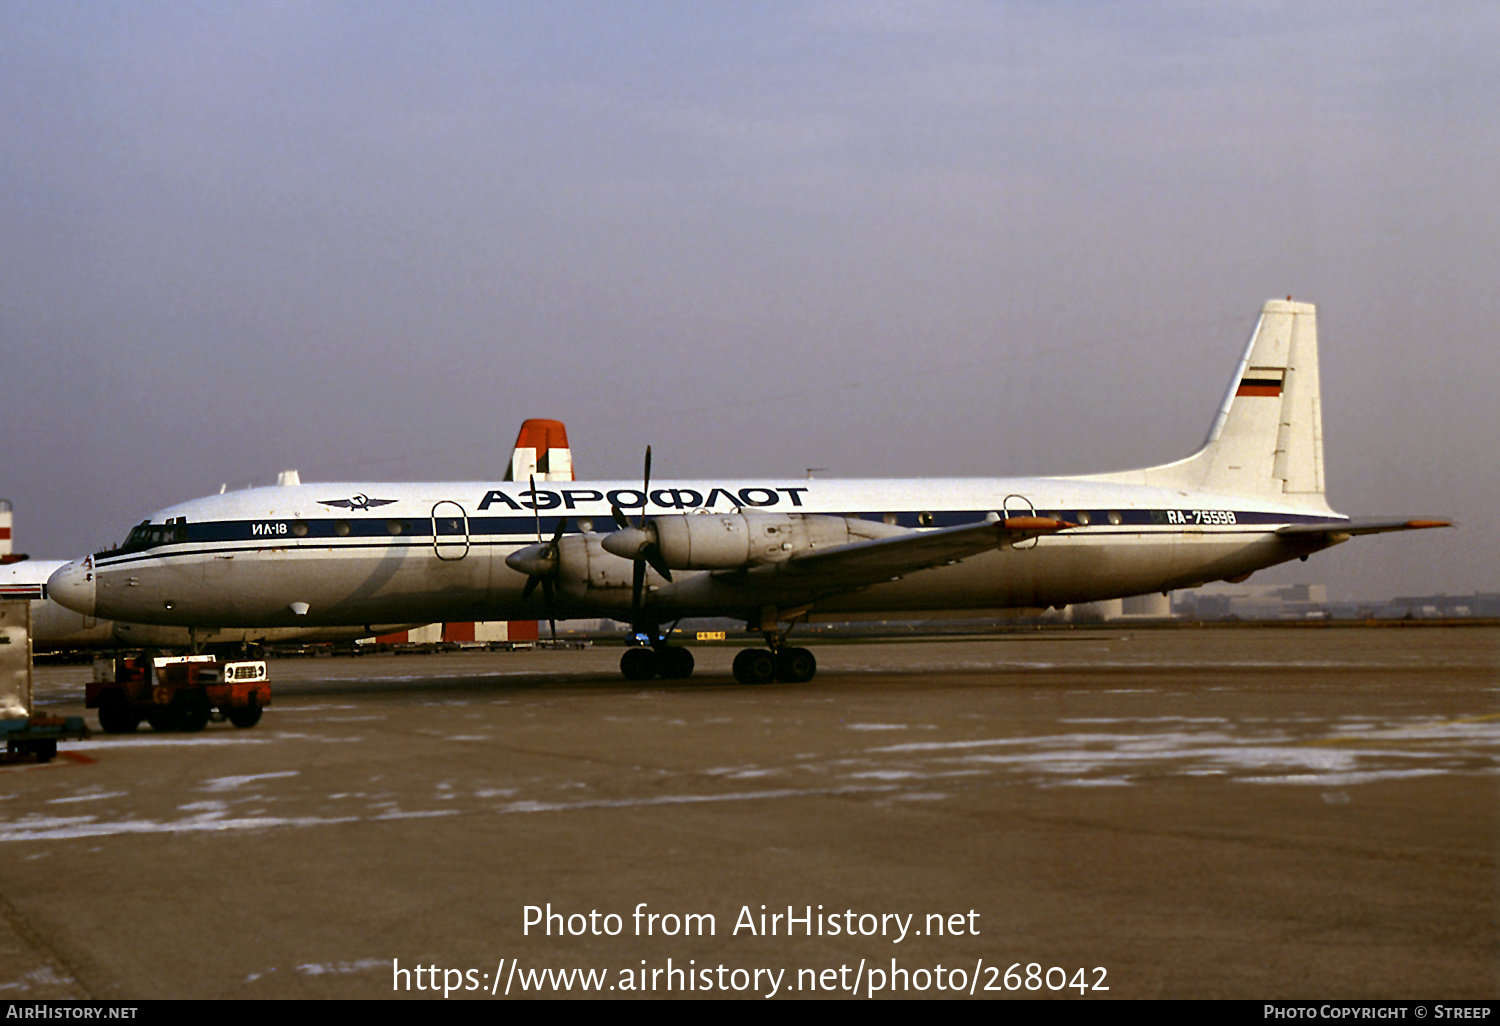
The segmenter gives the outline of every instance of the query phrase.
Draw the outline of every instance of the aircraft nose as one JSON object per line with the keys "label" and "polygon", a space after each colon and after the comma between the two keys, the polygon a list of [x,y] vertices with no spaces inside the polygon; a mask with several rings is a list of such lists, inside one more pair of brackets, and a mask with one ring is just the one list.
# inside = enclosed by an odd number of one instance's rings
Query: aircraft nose
{"label": "aircraft nose", "polygon": [[95,614],[97,596],[95,575],[91,557],[63,564],[50,576],[47,583],[47,596],[70,610],[88,616]]}

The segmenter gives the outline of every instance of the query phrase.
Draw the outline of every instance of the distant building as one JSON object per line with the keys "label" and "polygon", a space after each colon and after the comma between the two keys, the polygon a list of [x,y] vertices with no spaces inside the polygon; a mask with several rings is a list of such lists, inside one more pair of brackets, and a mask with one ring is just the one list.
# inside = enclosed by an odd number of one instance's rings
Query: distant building
{"label": "distant building", "polygon": [[1128,620],[1166,620],[1172,618],[1173,611],[1169,597],[1160,593],[1150,594],[1068,606],[1068,618],[1075,623],[1082,624],[1094,622]]}
{"label": "distant building", "polygon": [[1327,618],[1331,616],[1326,585],[1318,584],[1274,585],[1232,585],[1215,583],[1194,590],[1176,593],[1173,610],[1176,615],[1205,620],[1298,620]]}
{"label": "distant building", "polygon": [[1379,605],[1374,615],[1386,619],[1423,618],[1500,618],[1500,593],[1476,593],[1469,595],[1451,596],[1445,595],[1397,597]]}

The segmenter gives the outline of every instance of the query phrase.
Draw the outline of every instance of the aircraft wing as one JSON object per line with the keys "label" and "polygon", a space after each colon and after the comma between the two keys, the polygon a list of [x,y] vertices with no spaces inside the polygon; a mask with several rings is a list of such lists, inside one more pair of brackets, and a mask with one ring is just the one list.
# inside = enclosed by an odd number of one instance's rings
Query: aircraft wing
{"label": "aircraft wing", "polygon": [[950,564],[1000,546],[1004,541],[1017,542],[1079,526],[1063,520],[1031,516],[1003,518],[996,516],[983,522],[853,543],[795,556],[780,564],[745,573],[739,580],[748,585],[760,578],[779,587],[812,585],[819,593],[837,592],[893,580],[910,572]]}
{"label": "aircraft wing", "polygon": [[1444,519],[1418,518],[1395,518],[1363,517],[1317,524],[1304,524],[1288,525],[1277,530],[1277,535],[1323,535],[1331,537],[1370,534],[1410,530],[1447,527],[1453,526],[1452,521]]}

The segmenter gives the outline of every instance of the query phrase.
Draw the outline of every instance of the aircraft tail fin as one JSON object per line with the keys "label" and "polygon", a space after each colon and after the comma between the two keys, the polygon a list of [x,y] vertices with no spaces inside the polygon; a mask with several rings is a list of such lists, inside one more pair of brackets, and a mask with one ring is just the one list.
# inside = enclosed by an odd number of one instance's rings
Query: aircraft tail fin
{"label": "aircraft tail fin", "polygon": [[560,421],[545,419],[527,419],[521,426],[504,480],[524,482],[534,476],[540,481],[575,480],[571,453],[564,424]]}
{"label": "aircraft tail fin", "polygon": [[1102,475],[1094,479],[1123,481],[1195,491],[1269,499],[1319,512],[1329,511],[1325,497],[1324,465],[1315,305],[1284,300],[1267,301],[1203,447],[1191,457],[1174,463],[1123,474]]}

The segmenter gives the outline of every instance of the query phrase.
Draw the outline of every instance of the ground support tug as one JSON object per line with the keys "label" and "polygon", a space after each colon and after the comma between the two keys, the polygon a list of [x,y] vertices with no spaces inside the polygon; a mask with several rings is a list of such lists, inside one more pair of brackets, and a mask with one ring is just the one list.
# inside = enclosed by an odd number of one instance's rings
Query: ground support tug
{"label": "ground support tug", "polygon": [[251,728],[259,722],[263,709],[271,703],[271,691],[264,661],[224,661],[212,655],[152,656],[148,654],[96,660],[93,679],[86,687],[86,707],[97,709],[101,728],[108,733],[131,733],[145,720],[155,731],[201,731],[212,719],[227,720],[238,728]]}

